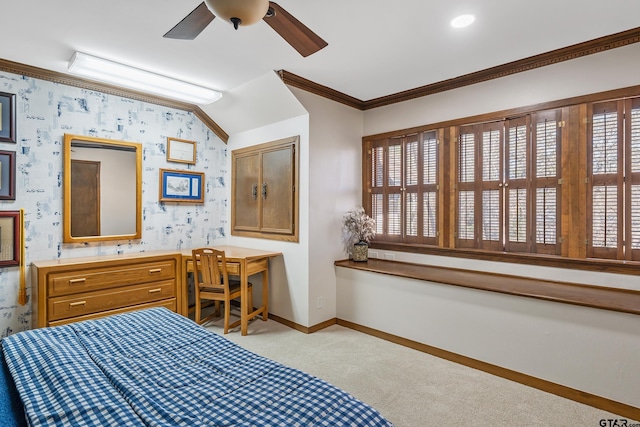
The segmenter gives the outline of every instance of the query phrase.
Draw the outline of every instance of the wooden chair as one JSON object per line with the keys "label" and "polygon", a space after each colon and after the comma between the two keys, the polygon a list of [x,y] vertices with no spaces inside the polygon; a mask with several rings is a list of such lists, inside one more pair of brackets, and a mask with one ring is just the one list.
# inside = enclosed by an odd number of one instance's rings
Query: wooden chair
{"label": "wooden chair", "polygon": [[[192,250],[192,256],[194,271],[195,305],[195,320],[198,324],[202,324],[219,315],[219,306],[220,302],[224,302],[224,334],[227,334],[229,329],[240,325],[240,319],[230,325],[229,321],[231,300],[237,299],[241,299],[241,282],[238,280],[229,280],[226,262],[225,252],[211,248],[200,248]],[[215,301],[215,312],[201,320],[202,300],[211,300]],[[248,282],[248,301],[241,301],[241,304],[248,304],[252,305],[252,284]]]}

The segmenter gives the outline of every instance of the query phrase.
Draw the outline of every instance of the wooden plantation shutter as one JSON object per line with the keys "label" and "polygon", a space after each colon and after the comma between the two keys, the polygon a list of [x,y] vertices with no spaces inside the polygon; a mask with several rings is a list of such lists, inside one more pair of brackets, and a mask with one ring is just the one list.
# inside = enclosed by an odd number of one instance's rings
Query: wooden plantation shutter
{"label": "wooden plantation shutter", "polygon": [[482,166],[481,175],[481,205],[480,230],[481,242],[480,247],[484,249],[503,250],[503,148],[504,144],[503,137],[503,122],[481,124],[481,135],[480,162]]}
{"label": "wooden plantation shutter", "polygon": [[588,193],[588,231],[589,237],[588,256],[602,258],[623,259],[623,186],[624,182],[623,155],[623,130],[624,102],[612,101],[592,105],[588,153],[588,170],[590,186]]}
{"label": "wooden plantation shutter", "polygon": [[458,158],[457,163],[458,167],[457,192],[457,207],[456,246],[463,248],[472,248],[476,247],[476,205],[475,201],[476,185],[476,137],[475,126],[470,126],[466,127],[461,127],[459,133],[457,154]]}
{"label": "wooden plantation shutter", "polygon": [[421,210],[422,224],[422,230],[421,235],[423,244],[436,245],[438,234],[438,191],[439,187],[438,178],[438,140],[436,131],[431,131],[422,133],[421,144],[422,153],[420,157],[421,159],[422,173],[420,174],[422,181],[422,186],[420,193],[422,196]]}
{"label": "wooden plantation shutter", "polygon": [[531,177],[532,183],[532,211],[535,218],[531,224],[533,235],[533,241],[532,252],[548,254],[560,254],[560,217],[561,183],[560,159],[561,147],[561,110],[553,110],[535,113],[532,117],[532,151],[535,155]]}
{"label": "wooden plantation shutter", "polygon": [[457,152],[458,158],[458,179],[457,184],[458,190],[457,211],[457,247],[478,248],[497,250],[503,250],[503,190],[503,122],[494,122],[470,126],[460,127]]}
{"label": "wooden plantation shutter", "polygon": [[505,250],[513,252],[531,252],[531,216],[530,208],[533,204],[530,190],[531,164],[530,121],[528,116],[506,121],[505,176],[505,199],[506,215],[505,219],[506,229]]}
{"label": "wooden plantation shutter", "polygon": [[636,98],[627,101],[625,107],[626,123],[625,136],[626,142],[625,147],[626,157],[625,168],[627,172],[625,179],[626,220],[625,229],[626,230],[625,237],[626,244],[625,251],[625,259],[637,261],[640,260],[640,98]]}
{"label": "wooden plantation shutter", "polygon": [[384,212],[384,188],[385,176],[384,171],[385,167],[384,152],[385,147],[382,141],[375,141],[370,150],[370,177],[371,179],[369,184],[370,188],[370,203],[371,207],[370,212],[371,217],[376,221],[376,235],[382,236],[384,232],[385,217]]}
{"label": "wooden plantation shutter", "polygon": [[387,222],[386,235],[388,239],[401,240],[402,234],[402,138],[392,138],[388,140],[386,157],[387,173],[387,192],[385,201]]}
{"label": "wooden plantation shutter", "polygon": [[436,131],[431,131],[369,142],[368,181],[370,198],[366,207],[376,221],[376,240],[381,241],[390,241],[419,244],[437,244],[437,236],[438,147]]}

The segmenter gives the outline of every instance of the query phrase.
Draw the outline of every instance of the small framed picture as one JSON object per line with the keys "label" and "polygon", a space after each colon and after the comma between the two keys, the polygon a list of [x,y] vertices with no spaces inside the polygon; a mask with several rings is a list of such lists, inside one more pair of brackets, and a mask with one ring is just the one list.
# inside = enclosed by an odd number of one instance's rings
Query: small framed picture
{"label": "small framed picture", "polygon": [[19,265],[20,259],[20,211],[0,211],[0,267],[11,266],[15,266]]}
{"label": "small framed picture", "polygon": [[180,170],[160,169],[160,191],[159,200],[162,202],[179,202],[204,203],[204,173]]}
{"label": "small framed picture", "polygon": [[6,142],[15,143],[17,142],[16,135],[16,116],[15,112],[16,96],[15,94],[0,92],[0,142]]}
{"label": "small framed picture", "polygon": [[173,138],[167,138],[167,161],[191,164],[196,164],[196,143],[197,142]]}
{"label": "small framed picture", "polygon": [[14,151],[0,151],[0,200],[15,200],[15,189],[16,159]]}

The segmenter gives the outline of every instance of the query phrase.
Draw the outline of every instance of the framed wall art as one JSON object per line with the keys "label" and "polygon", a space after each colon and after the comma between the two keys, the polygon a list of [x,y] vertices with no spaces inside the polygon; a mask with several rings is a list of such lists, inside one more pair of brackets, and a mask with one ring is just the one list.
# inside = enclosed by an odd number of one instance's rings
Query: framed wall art
{"label": "framed wall art", "polygon": [[16,143],[16,116],[15,112],[16,96],[15,94],[0,92],[0,142],[7,142]]}
{"label": "framed wall art", "polygon": [[197,142],[173,138],[167,138],[167,161],[191,164],[196,164],[196,143]]}
{"label": "framed wall art", "polygon": [[15,200],[15,184],[16,164],[15,166],[16,159],[14,151],[0,151],[0,200]]}
{"label": "framed wall art", "polygon": [[159,200],[162,202],[179,202],[204,203],[204,173],[180,170],[160,169],[160,191]]}
{"label": "framed wall art", "polygon": [[15,266],[19,265],[20,259],[20,211],[0,211],[0,267],[11,266]]}

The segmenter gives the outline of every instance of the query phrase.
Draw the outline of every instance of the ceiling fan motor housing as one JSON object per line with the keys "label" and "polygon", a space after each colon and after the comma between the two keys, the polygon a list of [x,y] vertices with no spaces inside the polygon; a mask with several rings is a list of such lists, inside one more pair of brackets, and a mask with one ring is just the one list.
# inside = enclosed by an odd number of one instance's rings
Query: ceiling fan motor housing
{"label": "ceiling fan motor housing", "polygon": [[237,30],[238,25],[246,26],[251,25],[263,19],[267,13],[269,6],[269,0],[205,0],[206,5],[216,16],[234,24]]}

